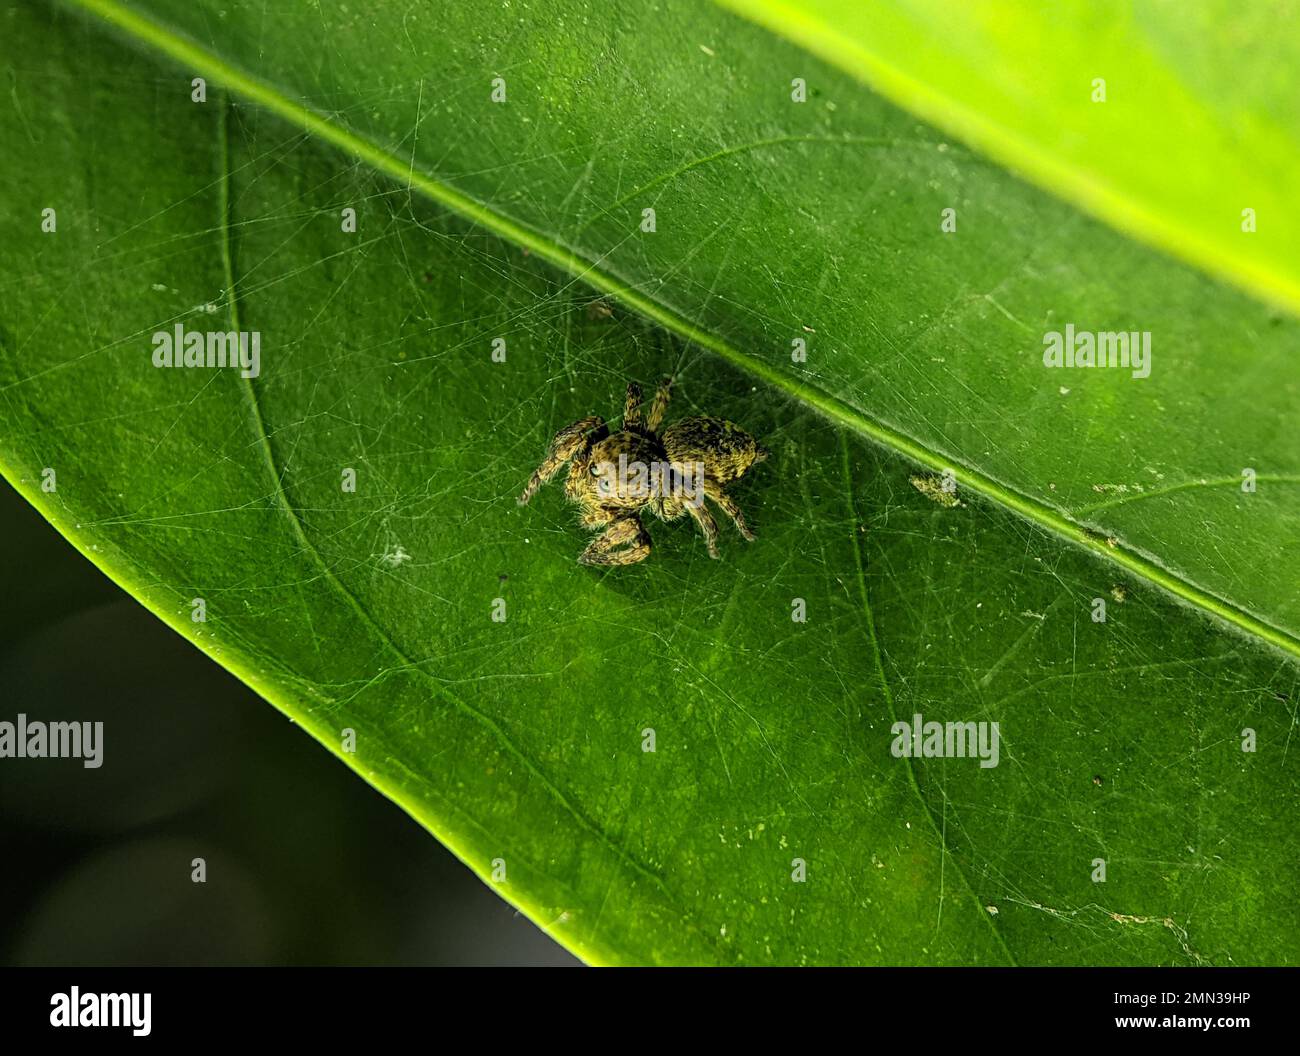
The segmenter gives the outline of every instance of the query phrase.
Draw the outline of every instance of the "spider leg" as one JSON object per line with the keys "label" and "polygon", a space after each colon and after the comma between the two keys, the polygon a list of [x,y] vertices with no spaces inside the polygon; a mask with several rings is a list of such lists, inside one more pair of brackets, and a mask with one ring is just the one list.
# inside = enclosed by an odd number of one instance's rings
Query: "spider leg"
{"label": "spider leg", "polygon": [[553,439],[546,458],[534,473],[517,501],[519,505],[526,505],[540,488],[551,480],[565,464],[589,447],[593,438],[586,435],[593,432],[600,434],[605,432],[605,421],[596,415],[575,422],[559,432]]}
{"label": "spider leg", "polygon": [[704,493],[710,499],[731,518],[742,536],[749,541],[754,541],[756,537],[747,524],[741,509],[734,499],[725,492],[721,484],[711,479],[705,478]]}
{"label": "spider leg", "polygon": [[684,503],[685,507],[699,527],[704,537],[709,556],[714,559],[719,559],[717,544],[718,531],[717,525],[713,517],[706,507],[703,501]]}
{"label": "spider leg", "polygon": [[623,420],[623,429],[639,430],[643,425],[641,410],[642,396],[642,390],[637,382],[630,382],[627,387],[625,406]]}
{"label": "spider leg", "polygon": [[651,432],[658,432],[666,412],[671,392],[672,378],[669,376],[662,379],[653,398],[647,418],[647,426]]}
{"label": "spider leg", "polygon": [[636,563],[648,558],[651,548],[650,537],[637,515],[618,518],[602,535],[592,541],[578,558],[579,563],[600,566],[618,566]]}

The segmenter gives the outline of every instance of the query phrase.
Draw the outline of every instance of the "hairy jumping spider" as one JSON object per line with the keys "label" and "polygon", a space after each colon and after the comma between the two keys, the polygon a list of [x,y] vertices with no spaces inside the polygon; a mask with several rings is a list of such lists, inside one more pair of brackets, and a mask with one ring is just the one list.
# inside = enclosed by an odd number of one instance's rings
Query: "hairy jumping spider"
{"label": "hairy jumping spider", "polygon": [[709,555],[718,559],[716,522],[703,501],[707,497],[733,520],[744,539],[754,540],[738,504],[722,489],[769,455],[753,437],[729,421],[703,416],[681,419],[659,433],[670,395],[671,378],[662,380],[644,419],[641,414],[642,391],[635,382],[629,382],[621,430],[611,434],[602,417],[583,418],[557,433],[544,460],[517,501],[523,506],[569,462],[570,467],[565,486],[566,497],[582,509],[581,522],[586,528],[604,531],[585,548],[578,560],[588,565],[626,565],[644,560],[651,551],[651,539],[639,516],[646,509],[667,522],[689,512],[703,533]]}

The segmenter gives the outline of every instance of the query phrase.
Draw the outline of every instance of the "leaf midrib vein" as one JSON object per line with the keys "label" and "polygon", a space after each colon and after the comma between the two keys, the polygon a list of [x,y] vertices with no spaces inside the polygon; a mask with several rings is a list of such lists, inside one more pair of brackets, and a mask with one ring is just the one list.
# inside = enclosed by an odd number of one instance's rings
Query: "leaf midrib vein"
{"label": "leaf midrib vein", "polygon": [[1299,659],[1300,638],[1171,572],[1136,551],[1095,535],[1057,510],[982,473],[931,450],[910,436],[866,416],[861,410],[744,352],[574,251],[522,223],[497,212],[467,194],[414,168],[414,156],[406,163],[372,141],[283,94],[280,90],[151,18],[128,9],[117,0],[67,0],[95,14],[135,40],[151,46],[179,62],[208,73],[253,102],[491,232],[530,251],[676,334],[714,353],[744,371],[798,399],[835,422],[854,430],[888,449],[934,471],[957,470],[960,484],[966,489],[1007,508],[1047,530],[1099,555],[1177,596],[1185,602]]}

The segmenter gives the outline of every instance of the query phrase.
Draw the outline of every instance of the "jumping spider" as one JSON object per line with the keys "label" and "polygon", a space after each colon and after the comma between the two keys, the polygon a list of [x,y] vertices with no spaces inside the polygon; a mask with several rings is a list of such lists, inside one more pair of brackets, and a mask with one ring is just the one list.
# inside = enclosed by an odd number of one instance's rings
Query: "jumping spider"
{"label": "jumping spider", "polygon": [[602,417],[583,418],[560,431],[553,440],[546,458],[532,476],[517,503],[524,505],[569,462],[570,466],[565,486],[566,497],[581,508],[583,527],[604,530],[581,554],[578,562],[591,565],[626,565],[644,560],[651,551],[651,539],[639,516],[646,509],[667,522],[689,512],[702,532],[710,557],[718,559],[716,522],[703,501],[707,497],[728,515],[746,540],[755,539],[737,503],[722,489],[769,455],[753,438],[731,422],[704,416],[681,419],[659,433],[669,400],[671,378],[663,379],[644,418],[641,413],[642,391],[634,381],[628,385],[621,431],[611,433]]}

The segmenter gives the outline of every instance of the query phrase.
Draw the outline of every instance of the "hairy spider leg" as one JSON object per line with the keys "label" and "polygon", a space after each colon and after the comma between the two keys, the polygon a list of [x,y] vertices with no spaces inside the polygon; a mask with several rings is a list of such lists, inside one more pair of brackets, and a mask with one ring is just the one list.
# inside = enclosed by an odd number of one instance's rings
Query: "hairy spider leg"
{"label": "hairy spider leg", "polygon": [[[551,480],[566,463],[590,447],[593,439],[602,439],[607,432],[604,420],[597,415],[579,420],[557,433],[552,441],[546,458],[534,473],[517,501],[519,505],[526,505],[540,488]],[[588,436],[593,433],[598,435]]]}
{"label": "hairy spider leg", "polygon": [[703,534],[709,556],[714,559],[718,559],[720,555],[717,548],[718,528],[715,520],[703,502],[688,502],[684,504],[686,509],[695,521]]}
{"label": "hairy spider leg", "polygon": [[647,419],[647,427],[652,432],[657,433],[665,415],[669,403],[673,378],[665,376],[660,382],[651,404]]}
{"label": "hairy spider leg", "polygon": [[581,564],[603,566],[620,566],[640,562],[650,555],[651,539],[638,516],[633,515],[616,519],[606,531],[591,542],[578,558]]}
{"label": "hairy spider leg", "polygon": [[721,484],[716,481],[706,477],[704,485],[704,494],[727,514],[734,523],[742,536],[749,541],[754,541],[756,537],[747,524],[741,509],[734,499],[725,492]]}
{"label": "hairy spider leg", "polygon": [[643,426],[641,411],[642,391],[639,385],[635,382],[630,382],[627,387],[623,423],[623,428],[629,430],[640,430]]}

